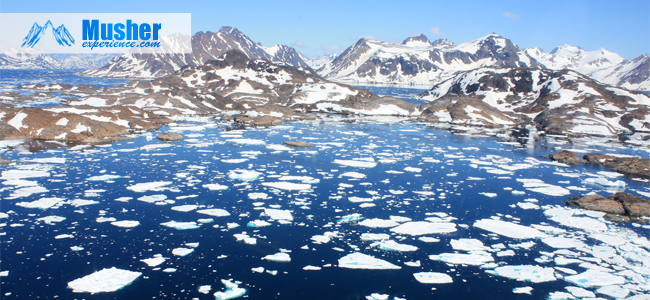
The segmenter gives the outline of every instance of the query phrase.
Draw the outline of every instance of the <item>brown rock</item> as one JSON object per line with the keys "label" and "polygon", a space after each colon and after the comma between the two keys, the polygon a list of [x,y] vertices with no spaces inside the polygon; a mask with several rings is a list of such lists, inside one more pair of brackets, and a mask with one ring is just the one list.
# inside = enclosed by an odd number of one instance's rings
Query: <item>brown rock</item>
{"label": "brown rock", "polygon": [[606,198],[600,195],[585,195],[574,201],[566,201],[565,203],[569,206],[579,208],[604,212],[608,213],[607,218],[613,221],[622,222],[632,221],[639,222],[644,222],[648,221],[639,217],[650,217],[650,201],[631,194],[621,192],[613,194]]}
{"label": "brown rock", "polygon": [[284,121],[283,119],[271,116],[250,117],[244,116],[236,116],[233,120],[237,123],[242,123],[254,126],[260,126],[265,127],[278,125],[283,123]]}
{"label": "brown rock", "polygon": [[577,165],[586,161],[580,158],[574,153],[570,151],[564,150],[563,151],[549,155],[549,158],[554,161],[571,165]]}
{"label": "brown rock", "polygon": [[589,164],[596,164],[610,167],[612,171],[627,174],[646,176],[650,176],[650,159],[643,159],[631,157],[617,157],[609,155],[597,154],[587,154],[583,157]]}
{"label": "brown rock", "polygon": [[9,164],[13,163],[12,162],[1,157],[0,158],[0,165]]}
{"label": "brown rock", "polygon": [[585,195],[579,199],[572,201],[566,201],[566,205],[573,207],[604,212],[608,213],[619,214],[624,214],[626,213],[623,205],[614,199],[606,198],[600,195]]}
{"label": "brown rock", "polygon": [[621,203],[625,210],[626,214],[632,217],[637,217],[646,216],[650,217],[650,201],[631,194],[625,193],[615,193],[617,194],[610,195],[607,199],[611,199]]}
{"label": "brown rock", "polygon": [[157,138],[162,141],[169,142],[184,140],[185,138],[181,135],[174,133],[169,132],[165,132],[158,135]]}
{"label": "brown rock", "polygon": [[284,141],[283,144],[293,147],[304,148],[313,147],[314,145],[310,143],[296,140],[297,141]]}

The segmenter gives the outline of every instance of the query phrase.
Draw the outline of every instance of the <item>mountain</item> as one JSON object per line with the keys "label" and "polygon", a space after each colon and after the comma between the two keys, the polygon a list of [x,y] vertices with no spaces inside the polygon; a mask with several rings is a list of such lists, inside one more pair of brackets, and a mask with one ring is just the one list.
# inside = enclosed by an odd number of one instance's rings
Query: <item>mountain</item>
{"label": "mountain", "polygon": [[592,73],[591,76],[601,82],[634,90],[639,90],[650,91],[650,55],[646,54],[643,54],[631,61],[624,61],[615,66],[599,71]]}
{"label": "mountain", "polygon": [[409,38],[399,45],[392,44],[385,42],[362,39],[347,49],[333,60],[317,70],[320,75],[331,80],[353,84],[361,84],[388,83],[429,85],[447,79],[458,72],[486,66],[504,66],[537,68],[542,66],[538,62],[509,40],[495,34],[490,34],[482,38],[461,44],[457,46],[443,38],[432,43],[423,35]]}
{"label": "mountain", "polygon": [[525,50],[528,54],[537,60],[547,68],[556,70],[569,69],[577,71],[601,82],[634,90],[650,90],[650,56],[646,54],[640,56],[631,61],[626,60],[617,54],[601,48],[595,51],[586,51],[579,47],[567,45],[554,48],[549,54],[538,48],[530,48]]}
{"label": "mountain", "polygon": [[13,49],[0,53],[0,69],[81,69],[96,68],[104,65],[109,60],[113,58],[117,54],[45,54],[30,48],[23,48],[17,49]]}
{"label": "mountain", "polygon": [[60,65],[59,61],[46,54],[41,53],[31,48],[14,49],[16,48],[0,53],[0,69],[57,69]]}
{"label": "mountain", "polygon": [[307,72],[304,68],[260,59],[249,59],[245,53],[234,48],[215,60],[210,60],[200,66],[185,66],[171,75],[151,80],[133,80],[124,86],[100,88],[83,84],[73,86],[66,84],[35,84],[21,85],[20,89],[35,91],[34,95],[25,96],[19,93],[0,93],[5,103],[33,100],[42,92],[55,91],[67,96],[60,105],[53,107],[21,107],[8,104],[0,107],[0,136],[7,138],[28,137],[42,139],[71,140],[82,140],[127,134],[134,131],[149,130],[173,122],[172,118],[185,115],[220,115],[223,121],[229,120],[261,126],[275,125],[290,120],[316,118],[310,112],[331,112],[341,114],[382,115],[416,115],[420,112],[415,104],[391,97],[381,97],[369,91],[327,81],[316,74]]}
{"label": "mountain", "polygon": [[45,36],[49,29],[51,33],[59,45],[64,46],[72,46],[75,41],[71,34],[68,31],[63,24],[56,28],[55,29],[53,25],[49,19],[43,27],[39,26],[38,23],[34,23],[28,34],[24,39],[21,47],[25,47],[32,48],[40,41],[43,36]]}
{"label": "mountain", "polygon": [[326,55],[318,57],[313,59],[309,59],[305,57],[303,57],[303,59],[312,69],[317,70],[329,63],[333,60],[339,55],[336,54],[332,54],[330,55]]}
{"label": "mountain", "polygon": [[650,97],[644,94],[604,84],[585,75],[569,69],[558,70],[503,67],[499,68],[486,67],[460,73],[451,78],[436,85],[429,91],[422,94],[420,99],[429,102],[421,107],[423,117],[433,121],[492,126],[534,124],[540,130],[550,134],[564,134],[572,136],[597,135],[604,136],[614,136],[638,132],[650,132]]}
{"label": "mountain", "polygon": [[[175,54],[171,53],[153,54],[145,54],[129,52],[115,58],[103,67],[82,72],[82,76],[128,77],[151,78],[160,77],[172,74],[183,66],[187,65],[194,66],[199,66],[210,60],[216,59],[230,50],[236,49],[243,52],[249,57],[255,59],[264,59],[272,62],[283,63],[310,71],[309,65],[304,61],[296,50],[288,46],[278,45],[271,47],[265,47],[254,42],[247,36],[234,27],[223,27],[217,32],[197,32],[191,39],[192,53]],[[164,42],[168,44],[173,44],[176,37],[169,37]]]}

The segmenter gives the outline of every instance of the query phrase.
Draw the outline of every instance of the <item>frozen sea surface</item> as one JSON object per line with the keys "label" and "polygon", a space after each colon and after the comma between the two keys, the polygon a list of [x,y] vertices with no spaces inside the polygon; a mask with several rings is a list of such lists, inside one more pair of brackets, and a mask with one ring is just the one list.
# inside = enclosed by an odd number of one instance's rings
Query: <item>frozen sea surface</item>
{"label": "frozen sea surface", "polygon": [[[184,141],[161,145],[150,133],[109,145],[52,148],[41,142],[45,150],[31,153],[22,148],[3,152],[4,157],[18,164],[0,166],[0,215],[2,299],[89,299],[101,292],[102,299],[230,299],[236,297],[259,299],[541,299],[564,297],[614,299],[639,299],[650,293],[650,244],[647,223],[612,223],[599,214],[565,207],[566,198],[592,192],[607,196],[611,186],[642,197],[650,191],[648,182],[632,176],[615,176],[607,168],[585,165],[571,167],[551,163],[539,157],[565,149],[648,157],[648,151],[600,141],[570,143],[550,137],[542,141],[517,140],[497,133],[478,136],[454,134],[405,119],[348,119],[343,123],[334,115],[331,120],[298,122],[269,128],[232,128],[227,124],[182,124],[203,129],[189,133]],[[316,146],[308,151],[281,150],[283,140],[308,140]],[[85,277],[102,270],[123,271]]]}

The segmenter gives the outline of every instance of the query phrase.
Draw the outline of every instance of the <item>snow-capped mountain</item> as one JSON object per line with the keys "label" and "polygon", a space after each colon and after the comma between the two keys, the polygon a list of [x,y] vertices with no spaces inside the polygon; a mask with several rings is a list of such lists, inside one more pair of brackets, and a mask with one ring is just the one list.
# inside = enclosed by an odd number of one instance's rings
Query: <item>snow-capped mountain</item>
{"label": "snow-capped mountain", "polygon": [[24,39],[21,47],[25,47],[32,48],[36,45],[47,32],[51,32],[55,39],[58,44],[62,46],[72,46],[75,41],[71,34],[68,31],[63,24],[55,28],[53,24],[48,20],[44,26],[37,25],[39,24],[35,22],[28,34]]}
{"label": "snow-capped mountain", "polygon": [[525,52],[542,64],[547,68],[555,70],[568,69],[574,70],[583,74],[590,76],[595,72],[612,67],[626,60],[615,53],[602,49],[594,51],[586,51],[579,47],[567,45],[554,48],[549,54],[538,48],[533,48],[525,49]]}
{"label": "snow-capped mountain", "polygon": [[643,54],[631,61],[624,61],[615,66],[599,71],[592,73],[591,77],[605,83],[633,90],[639,90],[650,91],[650,54]]}
{"label": "snow-capped mountain", "polygon": [[113,58],[116,54],[45,54],[30,48],[22,48],[18,49],[14,48],[13,49],[0,53],[0,69],[81,69],[96,68],[102,66],[109,60]]}
{"label": "snow-capped mountain", "polygon": [[650,132],[650,97],[644,94],[606,85],[575,71],[566,69],[560,70],[501,67],[502,68],[481,68],[460,73],[453,77],[436,85],[429,91],[422,94],[420,99],[429,102],[421,107],[422,115],[431,120],[467,124],[477,124],[488,126],[535,124],[537,128],[551,134],[565,134],[577,136],[588,135],[615,136],[622,133],[643,132]]}
{"label": "snow-capped mountain", "polygon": [[330,55],[326,55],[318,57],[313,59],[309,59],[305,57],[303,57],[303,59],[312,69],[317,70],[329,63],[333,60],[339,55],[336,54],[332,54]]}
{"label": "snow-capped mountain", "polygon": [[56,69],[60,64],[60,62],[48,55],[39,52],[30,48],[24,48],[18,49],[14,48],[14,49],[0,53],[0,69]]}
{"label": "snow-capped mountain", "polygon": [[[308,65],[294,48],[282,45],[278,45],[271,47],[265,47],[254,42],[247,36],[237,29],[232,27],[223,27],[217,32],[198,32],[191,39],[192,53],[175,54],[171,53],[154,54],[126,53],[115,58],[103,67],[82,72],[84,76],[132,77],[147,78],[161,77],[172,74],[183,66],[187,65],[194,66],[199,66],[210,60],[216,59],[228,51],[234,49],[240,50],[252,59],[265,59],[275,63],[284,63],[299,68],[310,69]],[[167,43],[174,43],[172,38]]]}
{"label": "snow-capped mountain", "polygon": [[540,66],[537,61],[509,40],[494,33],[481,38],[461,44],[457,46],[445,39],[430,42],[424,35],[409,38],[399,45],[391,44],[386,42],[361,39],[329,63],[317,70],[321,76],[331,80],[353,84],[409,84],[428,85],[442,81],[452,76],[458,72],[486,66],[503,66],[536,68]]}
{"label": "snow-capped mountain", "polygon": [[626,60],[617,54],[601,48],[595,51],[586,51],[578,47],[568,45],[564,45],[553,49],[549,54],[538,48],[530,48],[525,50],[528,54],[536,59],[546,67],[553,70],[569,69],[577,71],[601,82],[634,90],[650,90],[650,56],[646,54],[640,56],[631,61]]}

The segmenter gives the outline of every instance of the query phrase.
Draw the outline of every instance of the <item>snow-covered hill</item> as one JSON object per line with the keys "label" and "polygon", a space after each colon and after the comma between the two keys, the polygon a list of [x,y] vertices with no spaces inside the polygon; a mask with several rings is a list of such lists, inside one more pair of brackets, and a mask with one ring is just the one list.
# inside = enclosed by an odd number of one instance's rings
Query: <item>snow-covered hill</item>
{"label": "snow-covered hill", "polygon": [[409,38],[399,45],[392,44],[385,42],[362,39],[347,49],[335,59],[317,70],[319,74],[330,80],[352,84],[395,84],[428,85],[442,81],[459,72],[486,66],[540,67],[537,61],[509,40],[494,33],[486,36],[457,46],[445,39],[430,42],[424,35]]}
{"label": "snow-covered hill", "polygon": [[575,71],[565,69],[561,71],[503,67],[501,68],[484,68],[463,72],[435,86],[429,91],[422,94],[421,99],[430,102],[421,107],[423,115],[432,120],[493,126],[524,124],[534,122],[540,130],[553,134],[614,136],[622,133],[641,132],[650,132],[650,96],[603,84]]}
{"label": "snow-covered hill", "polygon": [[96,68],[101,66],[117,54],[47,54],[41,53],[36,50],[29,48],[14,49],[16,48],[0,53],[0,69],[81,69]]}
{"label": "snow-covered hill", "polygon": [[[192,38],[192,53],[182,54],[165,53],[161,54],[153,54],[127,53],[117,57],[101,68],[84,71],[81,75],[90,76],[127,77],[150,78],[160,77],[172,74],[183,66],[187,65],[194,66],[200,66],[210,60],[216,59],[228,51],[235,49],[241,51],[253,59],[263,59],[277,63],[283,63],[293,66],[309,69],[308,65],[294,48],[282,45],[276,45],[272,47],[265,47],[256,43],[236,28],[230,27],[223,27],[217,32],[198,32]],[[172,44],[174,40],[170,40],[165,43]]]}

